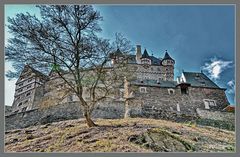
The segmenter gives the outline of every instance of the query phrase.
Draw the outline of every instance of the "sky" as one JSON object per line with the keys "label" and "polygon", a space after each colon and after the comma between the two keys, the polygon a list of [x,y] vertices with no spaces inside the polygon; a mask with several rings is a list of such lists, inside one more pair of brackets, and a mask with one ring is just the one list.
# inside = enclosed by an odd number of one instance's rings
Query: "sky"
{"label": "sky", "polygon": [[[235,19],[235,9],[233,5],[94,5],[94,8],[104,17],[100,24],[103,30],[100,35],[101,36],[107,38],[112,38],[116,32],[121,33],[131,41],[132,45],[142,45],[142,51],[146,48],[149,54],[152,54],[157,57],[163,57],[166,49],[175,62],[175,78],[181,74],[182,70],[193,72],[200,72],[201,70],[218,85],[223,88],[227,88],[226,93],[230,104],[235,104]],[[8,17],[14,17],[18,13],[27,13],[34,14],[39,17],[40,15],[39,10],[33,5],[5,5],[5,24],[8,24],[6,18]],[[9,81],[5,76],[5,105],[12,105],[14,92],[16,79]],[[7,39],[12,36],[8,32],[7,27],[5,27],[5,46],[7,43]],[[5,62],[5,71],[11,69],[11,63]]]}

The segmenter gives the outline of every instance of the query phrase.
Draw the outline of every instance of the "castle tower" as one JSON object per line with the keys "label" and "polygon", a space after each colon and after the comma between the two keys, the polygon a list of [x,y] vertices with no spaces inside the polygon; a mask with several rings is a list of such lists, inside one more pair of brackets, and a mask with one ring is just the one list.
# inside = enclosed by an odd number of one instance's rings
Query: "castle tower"
{"label": "castle tower", "polygon": [[143,54],[141,58],[141,64],[147,64],[151,65],[151,59],[146,49],[145,49]]}
{"label": "castle tower", "polygon": [[141,50],[141,45],[136,45],[136,58],[137,64],[141,64],[141,59],[142,55]]}
{"label": "castle tower", "polygon": [[164,67],[165,75],[165,76],[164,80],[173,81],[174,79],[174,70],[175,60],[171,58],[167,51],[168,50],[166,50],[164,58],[162,60],[162,62],[161,62]]}
{"label": "castle tower", "polygon": [[45,82],[48,78],[48,77],[28,65],[26,65],[21,73],[19,78],[16,83],[14,99],[12,106],[12,112],[16,113],[19,112],[24,112],[24,111],[32,109],[33,102],[35,98],[36,88],[40,86],[45,83]]}

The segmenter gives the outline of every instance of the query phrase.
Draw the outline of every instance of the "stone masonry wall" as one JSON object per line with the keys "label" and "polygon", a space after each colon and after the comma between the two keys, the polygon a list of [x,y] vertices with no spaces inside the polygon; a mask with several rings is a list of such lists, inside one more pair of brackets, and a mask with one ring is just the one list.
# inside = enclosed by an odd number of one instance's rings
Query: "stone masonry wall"
{"label": "stone masonry wall", "polygon": [[218,120],[222,121],[226,121],[233,124],[235,123],[235,113],[229,112],[212,111],[198,109],[197,110],[198,115],[200,118],[209,119]]}
{"label": "stone masonry wall", "polygon": [[[5,130],[9,130],[13,129],[22,128],[30,126],[39,124],[43,124],[65,120],[83,118],[80,106],[77,101],[72,103],[67,103],[49,107],[50,108],[44,109],[46,108],[40,109],[35,109],[24,112],[17,113],[5,116]],[[92,117],[95,118],[123,118],[124,116],[124,103],[120,101],[118,102],[106,102],[102,104],[97,105],[96,110],[92,113]]]}
{"label": "stone masonry wall", "polygon": [[[196,110],[197,108],[204,109],[205,107],[203,99],[211,99],[216,101],[216,106],[210,106],[210,110],[221,110],[229,104],[227,100],[225,95],[224,90],[219,89],[201,88],[189,87],[189,91],[188,94],[182,94],[180,87],[172,88],[146,87],[146,92],[140,92],[140,86],[131,86],[129,89],[129,93],[133,92],[134,98],[128,100],[128,109],[130,116],[141,116],[143,114],[139,108],[143,109],[142,110],[151,108],[160,111],[161,109],[164,113],[168,113],[175,112],[179,114],[184,114],[193,116],[197,115]],[[173,93],[170,93],[169,90],[174,90]],[[180,107],[178,109],[177,103]],[[180,109],[180,111],[177,110]]]}

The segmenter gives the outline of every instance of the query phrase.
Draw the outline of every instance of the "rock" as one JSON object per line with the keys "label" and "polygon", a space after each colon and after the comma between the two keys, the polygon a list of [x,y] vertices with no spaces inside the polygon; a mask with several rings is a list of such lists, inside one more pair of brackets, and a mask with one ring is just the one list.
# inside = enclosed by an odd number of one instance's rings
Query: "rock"
{"label": "rock", "polygon": [[34,136],[33,135],[29,135],[25,138],[28,140],[34,139]]}
{"label": "rock", "polygon": [[137,135],[133,135],[129,137],[128,140],[130,142],[136,141],[138,137]]}
{"label": "rock", "polygon": [[25,134],[30,134],[35,131],[33,130],[25,130]]}
{"label": "rock", "polygon": [[12,138],[14,139],[11,139],[7,142],[4,144],[7,145],[18,142],[19,140],[16,138]]}
{"label": "rock", "polygon": [[194,141],[198,142],[199,140],[199,138],[198,137],[194,137],[193,140]]}
{"label": "rock", "polygon": [[66,125],[66,128],[73,127],[75,126],[71,124],[68,125]]}
{"label": "rock", "polygon": [[128,140],[133,143],[140,145],[148,149],[150,149],[156,152],[182,152],[193,151],[193,147],[190,144],[176,136],[164,130],[150,129],[148,129],[145,133],[138,135],[134,135],[130,136]]}
{"label": "rock", "polygon": [[172,131],[173,134],[176,134],[181,135],[183,133],[176,131]]}

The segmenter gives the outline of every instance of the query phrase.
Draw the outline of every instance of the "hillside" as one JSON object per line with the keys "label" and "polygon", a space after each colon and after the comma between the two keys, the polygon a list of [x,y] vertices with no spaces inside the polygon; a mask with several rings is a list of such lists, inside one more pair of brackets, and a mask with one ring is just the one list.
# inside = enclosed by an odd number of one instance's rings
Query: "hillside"
{"label": "hillside", "polygon": [[42,125],[34,126],[23,129],[12,130],[5,132],[5,152],[235,152],[235,132],[209,127],[197,126],[193,124],[184,124],[161,120],[137,118],[132,118],[130,119],[118,119],[112,120],[100,119],[96,119],[96,122],[100,127],[90,128],[86,127],[83,119],[71,120]]}

